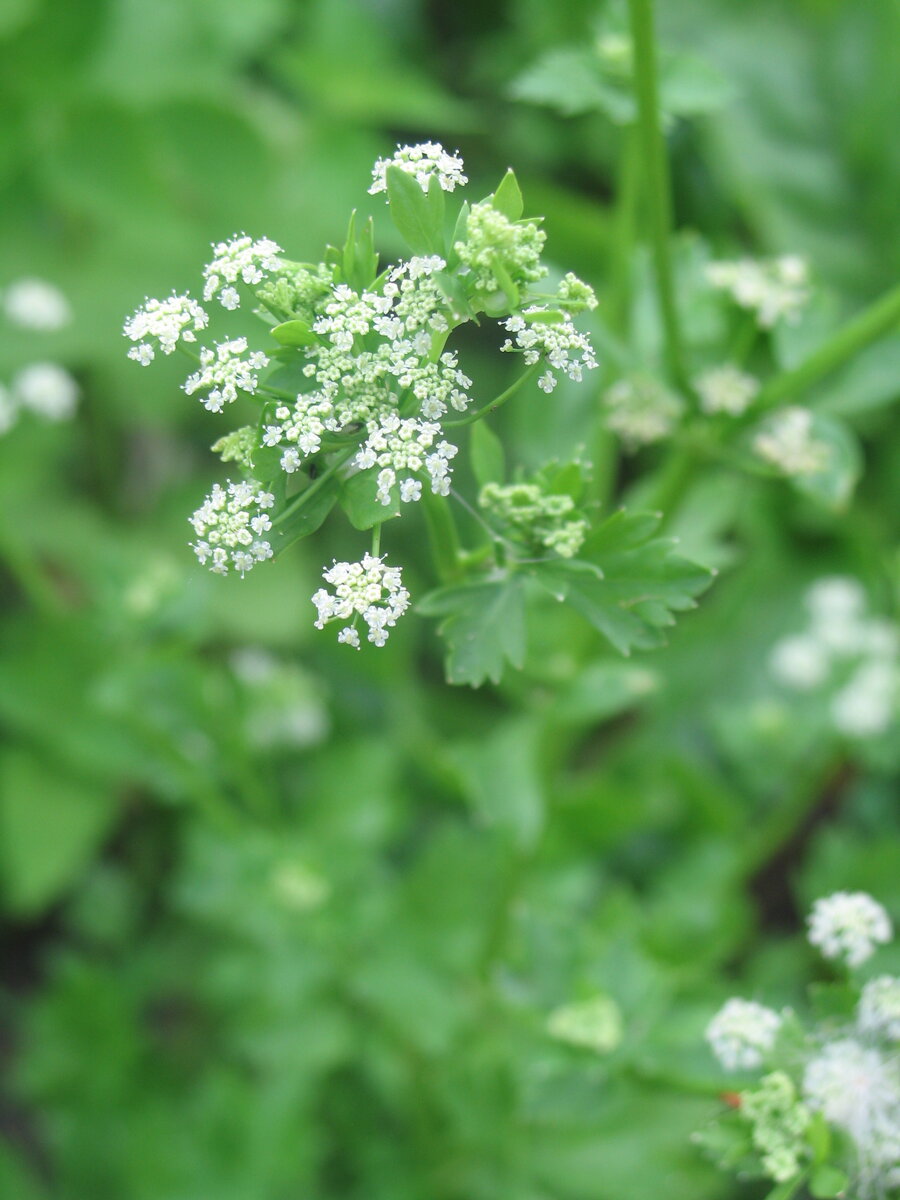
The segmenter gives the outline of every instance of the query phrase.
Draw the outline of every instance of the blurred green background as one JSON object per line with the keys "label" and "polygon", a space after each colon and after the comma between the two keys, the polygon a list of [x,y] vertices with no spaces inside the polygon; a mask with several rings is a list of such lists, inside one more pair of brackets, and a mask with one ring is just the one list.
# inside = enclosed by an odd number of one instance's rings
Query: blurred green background
{"label": "blurred green background", "polygon": [[[479,196],[514,164],[531,213],[544,213],[553,261],[587,278],[607,302],[616,270],[624,110],[584,66],[598,35],[623,25],[614,4],[401,0],[1,0],[0,10],[0,288],[33,275],[61,287],[74,313],[67,328],[44,334],[0,322],[0,384],[34,360],[63,363],[81,387],[77,417],[56,424],[25,416],[0,439],[0,900],[3,922],[0,995],[0,1196],[16,1200],[610,1200],[654,1194],[678,1200],[744,1195],[700,1158],[688,1137],[717,1111],[720,1080],[701,1038],[707,1019],[733,990],[790,1003],[810,968],[797,917],[816,894],[862,886],[900,913],[896,747],[846,745],[829,732],[816,705],[775,695],[764,664],[774,640],[803,626],[802,591],[819,574],[849,573],[863,581],[875,612],[897,613],[898,337],[889,338],[819,388],[818,402],[848,419],[864,441],[866,472],[847,512],[825,511],[780,485],[713,470],[698,478],[676,521],[684,546],[722,575],[660,653],[619,661],[577,617],[554,612],[531,630],[536,649],[523,673],[479,692],[445,686],[433,626],[411,615],[384,651],[354,654],[313,630],[309,599],[322,563],[355,551],[350,532],[332,527],[245,580],[210,577],[190,555],[187,518],[222,471],[207,447],[219,431],[179,387],[184,369],[168,359],[145,373],[126,360],[121,322],[145,297],[195,287],[210,244],[239,230],[276,239],[294,260],[314,259],[342,236],[351,207],[376,214],[385,254],[397,253],[381,202],[365,195],[372,163],[397,143],[433,138],[462,153]],[[784,335],[783,360],[897,280],[900,146],[895,129],[900,9],[894,0],[686,1],[659,7],[662,45],[700,59],[676,84],[669,127],[677,224],[721,255],[803,253],[811,259],[817,299],[809,322]],[[500,426],[512,458],[529,464],[582,443],[612,369],[579,391],[524,395]],[[551,1038],[546,1019],[559,1006],[601,993],[617,1005],[623,1031],[603,1053]],[[396,549],[421,592],[430,582],[413,520]],[[611,462],[617,500],[655,460]],[[468,350],[486,390],[502,370],[475,338]],[[642,257],[634,265],[636,327],[648,306]]]}

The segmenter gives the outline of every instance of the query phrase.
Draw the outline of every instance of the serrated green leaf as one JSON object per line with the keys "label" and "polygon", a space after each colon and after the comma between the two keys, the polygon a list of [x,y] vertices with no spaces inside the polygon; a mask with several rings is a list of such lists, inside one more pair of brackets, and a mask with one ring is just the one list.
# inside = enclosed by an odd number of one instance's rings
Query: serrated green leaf
{"label": "serrated green leaf", "polygon": [[446,669],[448,682],[478,687],[487,679],[499,684],[506,662],[521,670],[525,654],[524,578],[504,574],[476,582],[441,588],[425,597],[416,608],[424,615],[444,617],[438,631],[447,643]]}
{"label": "serrated green leaf", "polygon": [[518,221],[522,216],[524,209],[524,202],[519,184],[513,171],[509,169],[491,198],[492,206],[513,222]]}
{"label": "serrated green leaf", "polygon": [[340,489],[340,504],[354,528],[363,531],[400,515],[399,489],[395,486],[391,491],[391,504],[383,505],[377,498],[379,468],[375,467],[368,470],[358,472],[342,482]]}
{"label": "serrated green leaf", "polygon": [[480,488],[490,482],[503,482],[505,478],[505,456],[502,442],[483,420],[478,422],[472,427],[470,435],[470,454],[473,472]]}
{"label": "serrated green leaf", "polygon": [[389,166],[386,170],[387,191],[391,216],[396,228],[414,254],[428,255],[443,254],[443,191],[437,183],[437,193],[430,189],[427,195],[412,176],[397,166]]}
{"label": "serrated green leaf", "polygon": [[544,561],[533,568],[534,579],[559,600],[567,600],[624,655],[634,648],[648,649],[665,643],[661,630],[674,622],[673,613],[694,607],[694,598],[709,585],[713,573],[675,554],[673,540],[653,537],[659,519],[651,515],[619,512],[607,521],[585,542],[580,559]]}

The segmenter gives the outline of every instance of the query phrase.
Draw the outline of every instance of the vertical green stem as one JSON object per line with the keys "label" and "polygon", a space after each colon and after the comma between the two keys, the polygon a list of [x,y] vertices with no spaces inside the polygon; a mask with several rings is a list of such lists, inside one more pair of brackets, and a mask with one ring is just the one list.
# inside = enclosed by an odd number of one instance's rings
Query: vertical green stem
{"label": "vertical green stem", "polygon": [[382,524],[377,522],[372,528],[372,544],[371,553],[372,557],[379,557],[380,551]]}
{"label": "vertical green stem", "polygon": [[671,193],[667,159],[660,124],[656,52],[654,29],[653,0],[629,0],[634,59],[634,74],[638,113],[638,137],[644,161],[646,204],[650,219],[650,230],[657,285],[657,296],[664,333],[666,364],[671,380],[680,387],[689,391],[683,362],[682,347],[675,297],[673,272],[670,252],[671,210]]}
{"label": "vertical green stem", "polygon": [[637,127],[630,123],[624,129],[622,135],[623,140],[615,210],[615,254],[611,292],[610,310],[613,327],[620,336],[627,338],[630,325],[633,259],[637,216],[638,183],[640,170],[640,144]]}
{"label": "vertical green stem", "polygon": [[441,582],[445,583],[455,578],[459,571],[460,561],[460,543],[455,521],[446,498],[432,493],[427,487],[423,492],[422,503],[427,526],[435,570]]}

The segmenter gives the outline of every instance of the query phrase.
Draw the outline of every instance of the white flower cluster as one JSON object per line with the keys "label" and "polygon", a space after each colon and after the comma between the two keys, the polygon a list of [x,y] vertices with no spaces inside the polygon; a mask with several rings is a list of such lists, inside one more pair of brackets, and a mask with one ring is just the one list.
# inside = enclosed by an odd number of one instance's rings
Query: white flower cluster
{"label": "white flower cluster", "polygon": [[248,702],[242,706],[244,730],[249,743],[256,747],[270,750],[277,747],[307,747],[321,742],[327,734],[329,725],[327,710],[312,680],[297,663],[277,658],[262,647],[251,646],[238,649],[230,657],[231,669]]}
{"label": "white flower cluster", "polygon": [[608,428],[619,435],[628,449],[632,450],[662,440],[673,433],[682,415],[683,405],[679,397],[653,377],[636,375],[619,380],[608,389],[604,397],[607,412],[606,423]]}
{"label": "white flower cluster", "polygon": [[894,1042],[900,1042],[900,979],[890,976],[880,976],[870,980],[864,985],[858,1008],[858,1025],[863,1034],[883,1037]]}
{"label": "white flower cluster", "polygon": [[186,393],[192,396],[195,392],[209,389],[203,406],[212,413],[221,412],[225,404],[234,402],[240,390],[253,395],[258,385],[258,373],[268,365],[269,358],[261,351],[252,351],[246,358],[242,357],[247,351],[248,345],[246,337],[240,337],[232,340],[216,344],[214,349],[202,348],[200,354],[200,370],[189,376],[183,386]]}
{"label": "white flower cluster", "polygon": [[[594,370],[598,364],[589,338],[577,330],[568,315],[561,321],[548,322],[540,318],[547,310],[543,307],[531,306],[521,314],[515,314],[501,323],[514,339],[507,339],[500,348],[504,352],[522,352],[526,364],[533,365],[544,359],[556,372],[562,372],[575,382],[582,382],[584,370]],[[557,386],[558,378],[550,369],[539,378],[538,386],[548,394]]]}
{"label": "white flower cluster", "polygon": [[[467,218],[465,240],[454,243],[454,249],[460,260],[473,274],[477,287],[480,291],[490,293],[503,291],[501,280],[504,275],[517,285],[539,280],[547,273],[540,260],[546,238],[544,231],[533,221],[512,222],[489,201],[473,204]],[[503,273],[498,279],[497,268]]]}
{"label": "white flower cluster", "polygon": [[390,631],[409,606],[410,594],[402,584],[402,570],[398,567],[387,567],[382,558],[366,554],[360,562],[338,562],[323,571],[324,580],[335,589],[333,594],[323,587],[311,597],[318,614],[315,626],[321,630],[330,620],[353,621],[339,632],[338,641],[359,648],[360,640],[355,618],[359,615],[368,627],[368,640],[378,647],[384,646]]}
{"label": "white flower cluster", "polygon": [[400,498],[404,503],[421,499],[422,483],[412,477],[424,469],[430,476],[432,492],[446,496],[450,489],[450,461],[456,454],[458,448],[445,440],[437,441],[441,434],[440,425],[411,418],[403,420],[395,413],[388,413],[370,432],[366,442],[355,458],[356,465],[362,470],[380,466],[377,497],[383,505],[391,504],[391,491],[400,477]]}
{"label": "white flower cluster", "polygon": [[734,997],[726,1002],[707,1027],[706,1038],[717,1059],[726,1070],[751,1069],[761,1065],[765,1056],[771,1051],[782,1022],[781,1015],[757,1002]]}
{"label": "white flower cluster", "polygon": [[732,364],[725,364],[709,368],[695,380],[695,388],[700,399],[700,406],[706,414],[724,413],[730,416],[740,416],[749,408],[759,390],[759,381]]}
{"label": "white flower cluster", "polygon": [[[455,354],[445,351],[436,362],[430,359],[434,337],[447,332],[446,302],[431,276],[445,264],[436,256],[408,260],[391,271],[381,292],[356,292],[343,284],[334,289],[313,329],[325,343],[308,346],[304,373],[313,383],[313,391],[299,394],[293,405],[280,404],[262,432],[265,446],[284,446],[280,465],[288,472],[297,471],[304,457],[319,451],[322,435],[363,426],[368,434],[354,461],[359,470],[380,467],[378,498],[388,506],[392,487],[400,481],[400,497],[405,503],[420,499],[423,484],[413,476],[427,471],[433,492],[446,495],[450,485],[450,462],[458,448],[442,438],[439,420],[448,410],[465,411],[472,380],[459,369]],[[399,415],[403,409],[414,411],[406,418]]]}
{"label": "white flower cluster", "polygon": [[808,269],[804,259],[795,254],[768,260],[753,260],[721,261],[708,263],[706,270],[707,279],[713,287],[727,292],[740,307],[753,312],[760,327],[770,329],[781,319],[794,320],[808,298]]}
{"label": "white flower cluster", "polygon": [[395,166],[412,176],[424,191],[428,190],[431,179],[436,177],[443,191],[452,192],[458,186],[465,186],[468,180],[464,173],[464,163],[458,154],[450,154],[439,143],[427,142],[411,146],[399,146],[392,157],[379,159],[372,170],[373,180],[368,192],[372,195],[387,191],[386,173],[388,166]]}
{"label": "white flower cluster", "polygon": [[207,302],[218,295],[219,302],[225,309],[234,310],[240,306],[240,295],[234,284],[241,282],[252,286],[261,283],[266,275],[277,270],[280,265],[278,256],[282,248],[269,238],[255,240],[245,234],[236,235],[232,239],[213,245],[214,258],[204,267],[203,274],[205,281],[203,297]]}
{"label": "white flower cluster", "polygon": [[857,1196],[867,1197],[880,1191],[882,1182],[900,1184],[900,1065],[895,1054],[891,1056],[854,1038],[842,1038],[827,1044],[807,1065],[803,1079],[803,1094],[808,1106],[823,1115],[828,1122],[847,1132],[855,1142],[858,1158]]}
{"label": "white flower cluster", "polygon": [[803,692],[826,686],[833,690],[829,705],[829,717],[836,730],[845,736],[863,738],[883,734],[900,714],[900,633],[890,621],[867,615],[865,592],[856,580],[840,577],[825,577],[813,584],[805,597],[811,620],[806,630],[777,642],[770,657],[770,669],[781,684]]}
{"label": "white flower cluster", "polygon": [[817,900],[808,919],[808,940],[827,958],[841,961],[851,968],[857,967],[869,959],[878,945],[888,943],[893,935],[891,921],[885,909],[866,892],[839,892]]}
{"label": "white flower cluster", "polygon": [[210,571],[225,575],[232,567],[242,575],[257,563],[273,556],[272,546],[265,536],[272,528],[272,521],[267,512],[275,503],[274,495],[263,490],[257,481],[247,480],[235,483],[226,480],[226,488],[215,483],[211,493],[190,519],[198,540],[191,544],[201,564],[210,563]]}
{"label": "white flower cluster", "polygon": [[137,344],[128,350],[128,357],[144,367],[153,361],[157,349],[166,355],[173,354],[180,340],[191,343],[196,341],[196,333],[208,325],[208,315],[201,305],[186,294],[180,295],[173,294],[165,300],[148,299],[124,324],[124,335]]}
{"label": "white flower cluster", "polygon": [[13,324],[39,332],[53,332],[69,324],[72,318],[71,308],[65,296],[55,285],[40,279],[28,277],[11,283],[2,296],[2,302],[5,315]]}
{"label": "white flower cluster", "polygon": [[784,474],[790,476],[799,476],[819,473],[828,467],[831,454],[829,445],[815,437],[813,426],[814,416],[811,410],[797,406],[790,406],[776,413],[767,421],[766,425],[755,437],[753,443],[754,449],[759,456]]}

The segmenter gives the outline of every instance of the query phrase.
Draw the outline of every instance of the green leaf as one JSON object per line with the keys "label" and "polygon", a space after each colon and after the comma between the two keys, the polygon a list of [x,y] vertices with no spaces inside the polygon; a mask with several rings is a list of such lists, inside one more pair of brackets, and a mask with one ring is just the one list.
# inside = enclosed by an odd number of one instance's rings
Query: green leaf
{"label": "green leaf", "polygon": [[622,653],[628,655],[633,648],[648,649],[664,644],[662,629],[674,623],[673,613],[695,607],[694,597],[708,587],[714,573],[675,554],[673,540],[653,537],[659,522],[657,516],[619,512],[609,519],[585,542],[580,559],[544,561],[533,568],[534,578],[559,601],[566,600]]}
{"label": "green leaf", "polygon": [[458,770],[466,797],[478,818],[488,827],[504,829],[511,834],[516,845],[524,849],[532,847],[540,835],[544,822],[545,800],[538,764],[539,727],[533,719],[526,717],[509,720],[478,739],[453,747],[451,757]]}
{"label": "green leaf", "polygon": [[376,497],[378,486],[377,479],[380,469],[376,467],[358,472],[342,482],[340,489],[340,504],[354,528],[363,531],[400,515],[399,489],[395,486],[391,492],[392,502],[388,505],[383,505]]}
{"label": "green leaf", "polygon": [[116,794],[94,783],[88,784],[58,774],[43,763],[23,752],[10,752],[0,763],[0,880],[7,905],[20,914],[33,914],[47,907],[78,878],[108,830],[117,810]]}
{"label": "green leaf", "polygon": [[490,482],[503,482],[505,478],[505,456],[502,442],[483,420],[472,426],[470,437],[470,453],[473,472],[480,488]]}
{"label": "green leaf", "polygon": [[468,202],[464,201],[460,208],[450,240],[448,256],[447,257],[448,267],[452,272],[459,264],[459,259],[456,249],[457,243],[465,243],[467,236],[467,225],[470,208]]}
{"label": "green leaf", "polygon": [[815,1168],[811,1175],[809,1183],[809,1191],[816,1200],[825,1200],[842,1195],[847,1187],[849,1181],[846,1173],[834,1167],[824,1164]]}
{"label": "green leaf", "polygon": [[548,51],[513,81],[509,93],[516,99],[548,106],[569,117],[592,111],[601,111],[614,123],[625,124],[635,119],[636,107],[630,88],[626,83],[605,78],[598,55],[591,49],[563,47]]}
{"label": "green leaf", "polygon": [[414,254],[428,255],[443,254],[443,192],[435,178],[427,195],[412,176],[397,166],[389,166],[386,170],[387,191],[391,216],[398,231]]}
{"label": "green leaf", "polygon": [[513,222],[518,221],[522,216],[524,209],[524,203],[520,187],[513,171],[509,169],[491,199],[492,206]]}
{"label": "green leaf", "polygon": [[822,1164],[827,1159],[831,1146],[831,1131],[821,1112],[814,1112],[807,1130],[806,1136],[813,1153],[814,1164]]}
{"label": "green leaf", "polygon": [[416,608],[424,615],[444,617],[438,631],[447,643],[446,671],[448,682],[478,687],[487,679],[499,684],[506,662],[521,670],[525,655],[524,581],[522,577],[499,574],[477,582],[445,587],[427,595]]}
{"label": "green leaf", "polygon": [[779,1184],[768,1193],[764,1200],[792,1200],[806,1179],[806,1172],[803,1172],[794,1178],[785,1182]]}
{"label": "green leaf", "polygon": [[300,347],[312,344],[318,341],[317,337],[312,331],[308,323],[299,319],[294,319],[275,326],[270,331],[273,337],[284,346],[291,347]]}
{"label": "green leaf", "polygon": [[276,555],[297,541],[313,533],[321,526],[338,499],[339,482],[336,476],[332,476],[312,492],[313,484],[307,491],[311,493],[308,499],[304,499],[305,493],[291,499],[285,512],[275,520],[269,539]]}
{"label": "green leaf", "polygon": [[828,447],[828,458],[826,464],[821,470],[811,473],[791,476],[790,481],[796,490],[813,498],[833,510],[844,510],[849,502],[862,471],[862,454],[857,437],[846,424],[837,418],[816,412],[813,418],[811,437]]}

